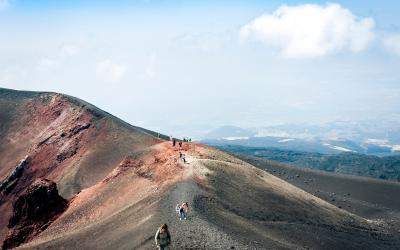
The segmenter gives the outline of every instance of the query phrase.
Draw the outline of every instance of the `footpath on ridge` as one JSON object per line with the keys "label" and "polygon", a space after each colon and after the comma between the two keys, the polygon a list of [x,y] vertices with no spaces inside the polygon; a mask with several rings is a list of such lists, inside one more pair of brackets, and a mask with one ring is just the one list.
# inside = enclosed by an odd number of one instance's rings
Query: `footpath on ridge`
{"label": "footpath on ridge", "polygon": [[[173,186],[162,201],[160,209],[161,214],[160,223],[165,223],[168,225],[172,240],[172,249],[224,249],[228,246],[232,249],[249,249],[248,246],[243,245],[225,233],[220,230],[207,220],[211,218],[205,218],[199,210],[201,206],[196,206],[195,202],[199,196],[207,196],[206,191],[195,181],[207,171],[206,167],[198,160],[199,156],[189,154],[194,151],[195,144],[185,144],[190,146],[190,150],[181,151],[185,154],[186,164],[181,159],[177,162],[183,167],[183,172],[184,179]],[[180,204],[187,201],[189,205],[189,210],[187,220],[180,221],[178,215],[175,211],[176,204]]]}

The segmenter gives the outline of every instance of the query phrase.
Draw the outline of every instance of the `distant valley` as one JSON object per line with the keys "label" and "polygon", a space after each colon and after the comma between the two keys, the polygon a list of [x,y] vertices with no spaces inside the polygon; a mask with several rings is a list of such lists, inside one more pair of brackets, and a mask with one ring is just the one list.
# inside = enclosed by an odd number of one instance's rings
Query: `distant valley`
{"label": "distant valley", "polygon": [[392,155],[400,155],[400,130],[397,129],[397,125],[392,123],[388,125],[380,127],[371,127],[371,125],[347,123],[344,122],[340,123],[332,123],[325,125],[285,125],[245,129],[233,126],[223,126],[210,131],[202,137],[202,142],[213,145],[237,145],[253,147],[277,148],[284,150],[289,150],[309,152],[325,154],[336,154],[346,152],[383,156]]}
{"label": "distant valley", "polygon": [[278,126],[262,128],[247,129],[231,126],[218,127],[206,134],[202,142],[225,151],[246,156],[252,156],[302,167],[332,172],[377,178],[387,180],[400,181],[400,158],[398,132],[393,124],[381,127],[372,127],[368,125],[341,122],[320,126]]}
{"label": "distant valley", "polygon": [[372,155],[367,155],[347,152],[338,154],[327,155],[318,153],[284,150],[273,148],[253,147],[249,147],[237,145],[220,145],[216,147],[224,151],[247,156],[254,156],[256,157],[293,165],[301,167],[309,168],[339,173],[370,177],[395,181],[400,181],[400,156],[388,156],[380,157]]}

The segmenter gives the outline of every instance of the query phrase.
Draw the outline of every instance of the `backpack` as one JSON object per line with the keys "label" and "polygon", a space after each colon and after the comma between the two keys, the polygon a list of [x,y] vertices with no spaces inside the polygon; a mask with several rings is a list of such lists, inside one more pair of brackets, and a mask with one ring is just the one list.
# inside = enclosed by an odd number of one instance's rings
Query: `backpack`
{"label": "backpack", "polygon": [[168,246],[166,245],[170,244],[171,238],[169,232],[170,231],[163,231],[162,233],[161,229],[158,233],[157,238],[159,240],[159,244],[162,246]]}

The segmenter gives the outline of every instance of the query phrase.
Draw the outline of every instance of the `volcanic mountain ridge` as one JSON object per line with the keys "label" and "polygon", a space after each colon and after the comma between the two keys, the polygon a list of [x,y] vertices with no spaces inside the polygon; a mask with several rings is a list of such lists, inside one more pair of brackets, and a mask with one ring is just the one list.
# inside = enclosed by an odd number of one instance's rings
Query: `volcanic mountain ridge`
{"label": "volcanic mountain ridge", "polygon": [[[55,183],[60,194],[66,201],[66,208],[49,220],[45,227],[11,245],[16,246],[20,249],[154,249],[154,234],[159,224],[168,223],[174,249],[390,249],[399,248],[400,242],[397,231],[391,230],[384,221],[366,218],[337,207],[233,156],[210,147],[195,143],[183,143],[182,147],[172,145],[166,136],[141,128],[130,125],[82,100],[61,94],[29,92],[0,89],[0,186],[2,190],[0,198],[0,237],[3,242],[15,229],[10,221],[15,216],[16,202],[38,183]],[[187,200],[190,207],[188,220],[180,221],[176,218],[175,205]],[[179,157],[179,151],[185,154],[187,162],[183,162]]]}

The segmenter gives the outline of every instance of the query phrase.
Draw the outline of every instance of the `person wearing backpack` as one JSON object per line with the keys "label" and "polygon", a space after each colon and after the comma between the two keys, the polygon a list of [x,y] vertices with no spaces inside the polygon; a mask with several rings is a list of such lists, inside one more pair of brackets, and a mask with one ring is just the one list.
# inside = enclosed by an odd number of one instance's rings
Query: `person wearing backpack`
{"label": "person wearing backpack", "polygon": [[158,229],[155,235],[155,240],[158,250],[170,250],[171,241],[171,237],[169,231],[168,232],[168,227],[166,224],[162,224]]}
{"label": "person wearing backpack", "polygon": [[176,213],[179,219],[180,210],[180,206],[178,203],[175,208]]}

